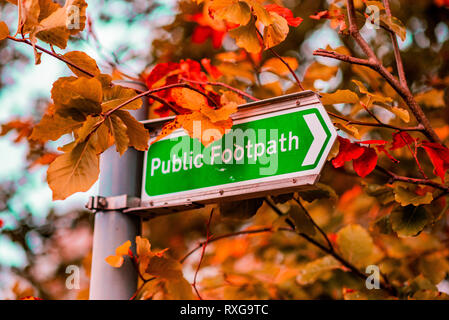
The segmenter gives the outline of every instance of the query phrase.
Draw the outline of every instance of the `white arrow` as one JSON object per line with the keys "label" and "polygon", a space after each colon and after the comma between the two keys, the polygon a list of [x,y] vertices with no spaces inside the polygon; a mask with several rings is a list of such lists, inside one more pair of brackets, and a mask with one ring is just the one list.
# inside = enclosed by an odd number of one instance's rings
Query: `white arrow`
{"label": "white arrow", "polygon": [[320,152],[327,137],[327,135],[322,126],[322,125],[316,115],[312,113],[313,114],[308,114],[303,116],[305,121],[307,124],[312,134],[314,139],[310,147],[302,164],[302,166],[305,166],[314,164]]}

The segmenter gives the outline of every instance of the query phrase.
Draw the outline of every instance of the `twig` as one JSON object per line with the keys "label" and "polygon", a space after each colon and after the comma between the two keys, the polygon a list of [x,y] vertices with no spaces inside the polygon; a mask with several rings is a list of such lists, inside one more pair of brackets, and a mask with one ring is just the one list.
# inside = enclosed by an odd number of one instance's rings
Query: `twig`
{"label": "twig", "polygon": [[[395,58],[396,61],[400,84],[407,87],[407,83],[405,74],[402,60],[400,52],[397,37],[393,30],[388,29],[392,41]],[[385,9],[387,15],[390,20],[392,17],[389,0],[383,0],[383,2]]]}
{"label": "twig", "polygon": [[413,127],[400,127],[388,124],[382,123],[381,125],[380,123],[366,122],[356,120],[348,119],[343,116],[333,113],[328,111],[328,114],[332,116],[341,120],[347,121],[348,124],[353,124],[363,126],[381,127],[400,131],[412,131],[423,132],[425,128],[421,125],[420,125]]}
{"label": "twig", "polygon": [[405,84],[401,84],[382,64],[366,41],[361,36],[356,23],[354,4],[353,0],[347,0],[347,8],[350,34],[365,53],[368,59],[359,59],[335,53],[331,53],[328,51],[318,50],[313,54],[320,56],[324,56],[351,63],[363,65],[369,67],[379,73],[392,87],[406,103],[409,107],[417,121],[424,126],[423,132],[429,140],[433,142],[442,143],[440,139],[433,129],[428,119],[419,105],[414,98],[409,88]]}
{"label": "twig", "polygon": [[[300,236],[323,251],[332,256],[348,269],[362,280],[366,280],[367,275],[361,271],[356,267],[339,255],[335,250],[328,248],[308,235],[300,232],[295,232]],[[395,288],[387,284],[388,283],[381,282],[380,285],[382,289],[395,296],[397,293]],[[274,211],[279,215],[284,215],[277,206],[270,202],[267,202]],[[294,226],[292,229],[284,228],[277,229],[279,230],[287,231],[285,230],[295,231]]]}
{"label": "twig", "polygon": [[[302,91],[304,91],[305,90],[301,82],[298,77],[294,71],[288,63],[288,62],[283,59],[272,47],[268,48],[273,55],[277,58],[287,67],[289,71],[293,76],[297,84]],[[263,36],[261,32],[256,28],[256,30],[262,40],[263,40]]]}
{"label": "twig", "polygon": [[[225,234],[215,237],[211,237],[207,243],[211,243],[217,241],[227,238],[234,237],[242,235],[255,234],[262,233],[271,232],[275,231],[270,227],[266,227],[266,228],[247,230],[229,233]],[[205,245],[206,241],[202,241],[204,242],[200,242],[197,246],[187,253],[184,257],[179,260],[181,264],[185,262],[190,256]]]}
{"label": "twig", "polygon": [[207,227],[206,240],[203,245],[199,263],[198,264],[194,277],[194,280],[192,285],[196,293],[200,300],[203,300],[196,286],[197,280],[197,276],[201,266],[204,256],[207,245],[208,244],[211,237],[210,230],[210,225],[212,218],[214,210],[215,209],[212,209],[206,227]]}
{"label": "twig", "polygon": [[294,199],[302,209],[308,218],[315,227],[321,234],[326,241],[328,245],[330,251],[334,251],[334,248],[332,243],[322,228],[318,226],[318,224],[313,219],[310,215],[308,211],[304,206],[300,200],[301,199],[294,198]]}
{"label": "twig", "polygon": [[[86,74],[91,77],[94,77],[95,75],[88,71],[80,67],[66,59],[62,56],[46,49],[38,45],[34,45],[35,48],[38,49],[47,54],[54,57],[59,60]],[[14,37],[10,36],[6,37],[13,41],[28,44],[28,45],[33,46],[33,45],[29,40],[25,39],[18,39]]]}
{"label": "twig", "polygon": [[382,172],[389,176],[390,178],[391,183],[397,181],[409,183],[411,184],[424,185],[430,186],[443,191],[446,193],[449,193],[449,187],[446,186],[428,179],[423,179],[413,178],[402,176],[396,174],[391,171],[379,166],[376,166],[376,170],[377,169]]}
{"label": "twig", "polygon": [[249,99],[254,101],[258,101],[261,99],[256,98],[249,94],[244,92],[245,91],[240,90],[229,85],[221,82],[205,82],[193,80],[189,79],[181,78],[181,80],[191,83],[196,84],[203,85],[220,86],[228,89],[237,93],[242,96],[249,98]]}

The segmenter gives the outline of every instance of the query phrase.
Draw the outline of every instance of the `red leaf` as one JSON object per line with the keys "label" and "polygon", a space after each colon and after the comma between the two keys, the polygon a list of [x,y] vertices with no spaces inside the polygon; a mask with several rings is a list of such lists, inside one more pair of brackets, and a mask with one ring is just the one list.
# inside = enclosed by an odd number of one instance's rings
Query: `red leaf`
{"label": "red leaf", "polygon": [[339,153],[336,158],[331,161],[335,168],[337,168],[342,167],[346,161],[350,161],[358,158],[363,154],[364,150],[359,144],[355,143],[352,143],[347,139],[339,136],[337,137],[340,143],[339,149]]}
{"label": "red leaf", "polygon": [[324,10],[326,11],[321,11],[316,13],[315,15],[311,15],[309,16],[310,18],[315,20],[326,19],[330,18],[330,16],[328,10]]}
{"label": "red leaf", "polygon": [[373,171],[377,164],[378,156],[376,152],[373,148],[366,147],[362,147],[364,150],[363,154],[359,157],[357,159],[353,160],[353,167],[355,171],[359,176],[363,178]]}
{"label": "red leaf", "polygon": [[361,144],[365,144],[369,145],[373,144],[380,145],[384,145],[388,143],[388,141],[384,140],[368,140],[364,141],[360,141],[359,143]]}
{"label": "red leaf", "polygon": [[177,63],[172,62],[168,62],[166,63],[160,63],[155,66],[147,77],[146,79],[146,83],[148,87],[148,88],[152,88],[153,85],[157,82],[163,78],[168,75],[168,73],[175,70],[179,68],[179,64]]}
{"label": "red leaf", "polygon": [[388,149],[393,150],[394,150],[398,149],[415,142],[416,140],[410,136],[407,132],[397,132],[393,134],[393,139],[391,147]]}
{"label": "red leaf", "polygon": [[210,59],[204,58],[200,61],[202,65],[205,69],[213,78],[218,79],[222,74],[216,67],[212,65]]}
{"label": "red leaf", "polygon": [[434,167],[434,173],[441,178],[442,182],[444,182],[445,173],[449,168],[449,149],[438,143],[434,143],[426,141],[423,141],[422,146],[427,153]]}
{"label": "red leaf", "polygon": [[199,44],[204,43],[208,38],[212,37],[212,35],[213,29],[207,26],[199,26],[199,25],[195,27],[195,28],[192,35],[192,42]]}
{"label": "red leaf", "polygon": [[4,222],[1,218],[0,220],[0,227],[1,229],[4,225]]}
{"label": "red leaf", "polygon": [[265,5],[265,9],[269,11],[274,12],[286,19],[288,25],[295,27],[299,26],[302,23],[303,19],[299,17],[294,18],[292,11],[287,8],[280,6],[276,4],[271,4],[269,5]]}
{"label": "red leaf", "polygon": [[384,145],[379,145],[377,146],[376,147],[376,148],[378,152],[381,152],[385,153],[386,156],[392,161],[396,163],[399,163],[399,160],[398,160],[391,155],[386,149]]}

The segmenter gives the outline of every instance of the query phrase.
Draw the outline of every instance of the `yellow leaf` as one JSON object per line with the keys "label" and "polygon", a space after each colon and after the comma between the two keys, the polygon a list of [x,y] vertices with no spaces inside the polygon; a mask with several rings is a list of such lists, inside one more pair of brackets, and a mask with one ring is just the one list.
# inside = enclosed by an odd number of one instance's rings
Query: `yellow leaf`
{"label": "yellow leaf", "polygon": [[38,20],[40,11],[39,0],[19,0],[18,3],[19,18],[18,27],[17,33],[21,33],[25,34],[29,32],[32,28],[38,25]]}
{"label": "yellow leaf", "polygon": [[136,238],[136,250],[137,254],[139,257],[140,258],[144,256],[148,256],[151,255],[151,245],[148,239],[138,236]]}
{"label": "yellow leaf", "polygon": [[301,285],[307,285],[315,282],[321,276],[327,272],[336,269],[341,268],[340,263],[336,259],[329,255],[328,255],[321,258],[308,263],[304,265],[298,270],[298,274],[295,280]]}
{"label": "yellow leaf", "polygon": [[89,190],[92,185],[96,182],[99,174],[99,158],[93,145],[87,141],[76,145],[69,151],[57,157],[50,165],[47,171],[47,181],[53,193],[53,200],[63,200],[69,196],[77,192],[83,192]]}
{"label": "yellow leaf", "polygon": [[353,92],[349,90],[337,90],[336,92],[332,93],[321,93],[321,101],[324,105],[328,105],[344,103],[349,103],[351,104],[356,103],[360,100],[356,93]]}
{"label": "yellow leaf", "polygon": [[260,2],[259,0],[243,0],[249,5],[250,5],[255,14],[257,18],[257,21],[261,22],[264,26],[268,26],[272,24],[273,22],[273,18],[270,14],[272,12],[268,12]]}
{"label": "yellow leaf", "polygon": [[[80,51],[73,51],[67,53],[63,55],[64,58],[75,65],[88,72],[89,72],[95,76],[99,75],[100,71],[95,60],[93,59],[85,53]],[[79,70],[68,64],[67,65],[73,73],[79,77],[89,77],[91,76]]]}
{"label": "yellow leaf", "polygon": [[382,14],[380,17],[381,23],[381,25],[385,25],[387,26],[395,33],[400,37],[402,41],[406,41],[406,28],[402,22],[397,18],[395,17],[391,17],[386,14]]}
{"label": "yellow leaf", "polygon": [[429,107],[438,108],[440,108],[445,107],[444,94],[444,90],[442,90],[432,89],[432,90],[416,95],[415,98],[418,103],[423,104]]}
{"label": "yellow leaf", "polygon": [[8,27],[5,22],[1,21],[0,22],[0,41],[6,39],[9,35],[9,31]]}
{"label": "yellow leaf", "polygon": [[124,261],[124,259],[122,256],[118,256],[112,255],[105,258],[106,262],[113,267],[117,268],[121,267]]}
{"label": "yellow leaf", "polygon": [[181,118],[181,116],[179,114],[175,119],[166,123],[163,127],[160,133],[156,139],[152,141],[152,144],[168,136],[176,130],[182,127],[182,122],[181,124],[180,119],[184,119],[184,117]]}
{"label": "yellow leaf", "polygon": [[70,133],[74,130],[80,127],[82,123],[77,121],[70,118],[64,118],[56,114],[52,115],[48,114],[44,114],[41,120],[33,129],[30,139],[45,142],[49,140],[55,140],[59,139],[62,135]]}
{"label": "yellow leaf", "polygon": [[209,9],[212,13],[214,18],[222,19],[234,24],[243,25],[247,24],[251,18],[251,10],[249,6],[244,2],[236,0],[211,0],[209,4]]}
{"label": "yellow leaf", "polygon": [[244,104],[246,103],[245,99],[235,92],[227,90],[229,91],[227,91],[222,92],[220,99],[220,103],[223,105],[226,105],[230,103],[234,103],[238,105]]}
{"label": "yellow leaf", "polygon": [[53,85],[52,92],[52,98],[55,104],[56,112],[63,116],[67,117],[69,116],[76,120],[79,119],[83,121],[86,114],[98,114],[102,111],[100,103],[102,102],[103,95],[102,84],[97,79],[93,78],[89,79],[85,78],[63,77],[57,80]]}
{"label": "yellow leaf", "polygon": [[130,247],[131,247],[131,242],[132,241],[128,240],[127,241],[123,243],[123,244],[116,248],[116,255],[128,255]]}
{"label": "yellow leaf", "polygon": [[225,120],[223,121],[213,122],[201,112],[196,111],[191,114],[183,115],[178,115],[179,121],[190,136],[199,140],[206,147],[213,142],[219,140],[227,131],[231,129],[233,124],[231,119]]}
{"label": "yellow leaf", "polygon": [[225,105],[218,109],[214,109],[208,106],[205,107],[201,109],[201,112],[213,122],[215,123],[221,121],[225,121],[229,119],[231,114],[235,113],[238,109],[238,105],[234,102],[232,102]]}
{"label": "yellow leaf", "polygon": [[254,21],[252,18],[249,23],[233,29],[228,32],[230,36],[235,39],[237,46],[243,48],[247,51],[251,53],[259,53],[262,49]]}
{"label": "yellow leaf", "polygon": [[206,97],[199,93],[193,90],[186,88],[175,88],[171,90],[171,95],[175,102],[180,106],[186,109],[193,110],[200,110],[204,108],[210,108],[207,103]]}
{"label": "yellow leaf", "polygon": [[407,123],[410,121],[410,116],[409,112],[405,109],[398,107],[394,106],[396,107],[393,107],[389,108],[389,110],[402,120]]}
{"label": "yellow leaf", "polygon": [[124,261],[124,260],[123,256],[128,255],[131,244],[130,240],[127,240],[127,241],[118,247],[117,247],[115,251],[115,255],[108,256],[105,260],[107,263],[113,267],[118,268],[122,266]]}
{"label": "yellow leaf", "polygon": [[122,155],[128,149],[129,143],[129,139],[127,133],[127,127],[121,119],[121,118],[113,114],[108,117],[105,121],[108,128],[110,132],[114,139],[116,146],[116,150]]}
{"label": "yellow leaf", "polygon": [[373,241],[371,237],[367,231],[362,226],[358,225],[349,225],[341,229],[337,234],[337,243],[340,250],[344,258],[358,267],[362,267],[368,265],[374,249]]}
{"label": "yellow leaf", "polygon": [[318,79],[325,81],[327,81],[333,78],[336,74],[338,70],[338,66],[329,66],[322,64],[318,62],[313,62],[307,69],[304,78],[307,81],[314,81]]}
{"label": "yellow leaf", "polygon": [[411,204],[415,206],[421,205],[424,204],[430,204],[433,200],[433,196],[431,192],[427,192],[423,195],[419,195],[414,192],[414,191],[400,185],[396,184],[394,190],[395,197],[395,201],[401,204],[401,206],[406,206]]}
{"label": "yellow leaf", "polygon": [[[282,76],[286,76],[290,74],[289,70],[286,66],[280,59],[276,58],[270,58],[270,59],[266,61],[262,67],[262,71],[269,71],[277,74]],[[282,57],[284,61],[286,61],[294,71],[298,68],[298,62],[296,58],[292,57]]]}
{"label": "yellow leaf", "polygon": [[271,17],[273,21],[273,23],[265,27],[264,32],[264,44],[265,48],[270,48],[275,46],[282,42],[287,36],[289,31],[289,27],[286,19],[274,12],[270,12]]}
{"label": "yellow leaf", "polygon": [[357,80],[352,80],[352,82],[356,84],[359,89],[360,93],[367,95],[370,99],[371,104],[372,103],[375,102],[386,103],[390,103],[393,101],[390,97],[386,97],[382,95],[369,92],[367,88],[364,85],[364,84]]}
{"label": "yellow leaf", "polygon": [[129,145],[140,151],[144,151],[148,149],[148,143],[150,136],[148,131],[143,124],[138,121],[127,111],[122,110],[118,110],[113,113],[121,119],[127,128],[127,135],[129,139]]}
{"label": "yellow leaf", "polygon": [[[116,85],[111,88],[107,88],[103,90],[103,96],[102,111],[106,112],[119,106],[138,95],[136,93],[133,89],[126,88]],[[127,104],[120,109],[135,110],[141,108],[142,104],[142,100],[143,99],[139,98]]]}
{"label": "yellow leaf", "polygon": [[358,140],[361,139],[361,135],[358,130],[357,127],[354,126],[343,122],[336,122],[335,125],[338,128],[342,130],[352,136]]}
{"label": "yellow leaf", "polygon": [[87,3],[83,0],[67,0],[64,7],[60,7],[47,16],[43,20],[39,21],[39,25],[35,26],[31,31],[30,36],[31,42],[36,43],[36,37],[47,43],[57,46],[62,49],[66,48],[68,39],[70,35],[74,35],[83,30],[85,26],[86,18],[86,11]]}

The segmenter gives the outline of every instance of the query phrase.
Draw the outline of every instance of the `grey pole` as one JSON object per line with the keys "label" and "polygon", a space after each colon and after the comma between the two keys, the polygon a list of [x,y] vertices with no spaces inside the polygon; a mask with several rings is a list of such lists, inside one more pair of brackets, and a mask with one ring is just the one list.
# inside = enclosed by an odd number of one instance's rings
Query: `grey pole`
{"label": "grey pole", "polygon": [[[127,258],[121,268],[113,268],[104,261],[107,256],[115,254],[115,249],[129,239],[134,246],[136,236],[141,234],[141,219],[136,216],[127,215],[117,211],[98,211],[95,215],[95,220],[90,288],[90,300],[127,300],[134,294],[137,288],[137,273],[131,261]],[[100,160],[100,166],[99,195],[107,197],[126,194],[130,196],[140,197],[141,189],[143,158],[143,153],[130,148],[120,157],[113,146],[103,153]],[[133,116],[140,120],[146,119],[146,105],[145,101],[143,108],[134,112]]]}

